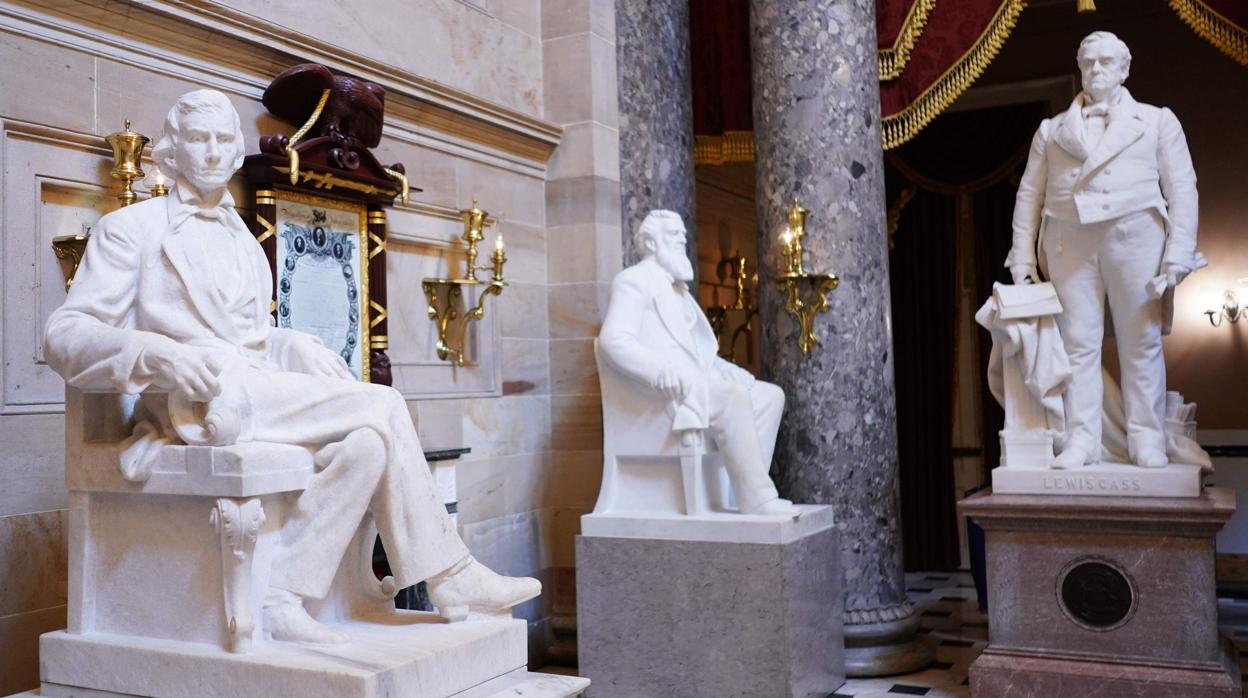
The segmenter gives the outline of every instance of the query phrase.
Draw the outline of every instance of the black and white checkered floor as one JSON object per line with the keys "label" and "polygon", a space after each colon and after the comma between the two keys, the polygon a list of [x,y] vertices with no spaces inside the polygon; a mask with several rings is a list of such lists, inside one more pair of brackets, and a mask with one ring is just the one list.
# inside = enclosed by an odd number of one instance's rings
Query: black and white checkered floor
{"label": "black and white checkered floor", "polygon": [[[987,615],[978,611],[973,584],[969,573],[914,573],[905,575],[909,600],[921,611],[920,633],[928,634],[937,643],[937,662],[921,672],[893,677],[866,679],[851,679],[829,698],[894,698],[900,695],[926,696],[932,698],[969,698],[968,667],[987,644],[988,634]],[[1248,599],[1224,599],[1219,599],[1219,618],[1222,631],[1235,641],[1241,652],[1241,670],[1248,676]]]}

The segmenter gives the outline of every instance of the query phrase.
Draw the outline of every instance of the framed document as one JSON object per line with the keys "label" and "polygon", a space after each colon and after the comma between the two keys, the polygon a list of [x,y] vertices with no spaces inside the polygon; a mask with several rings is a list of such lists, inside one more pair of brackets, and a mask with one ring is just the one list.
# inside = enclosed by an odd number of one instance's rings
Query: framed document
{"label": "framed document", "polygon": [[327,347],[341,355],[355,376],[366,381],[370,375],[369,270],[367,206],[360,204],[276,188],[273,193],[276,209],[273,224],[276,241],[274,260],[275,278],[275,313],[278,326],[307,332],[320,338]]}

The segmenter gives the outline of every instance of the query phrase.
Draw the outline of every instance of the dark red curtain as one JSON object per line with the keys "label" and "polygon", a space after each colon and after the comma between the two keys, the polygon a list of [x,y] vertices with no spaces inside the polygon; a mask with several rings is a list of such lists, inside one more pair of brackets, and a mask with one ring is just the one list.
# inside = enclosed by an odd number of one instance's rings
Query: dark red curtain
{"label": "dark red curtain", "polygon": [[694,133],[700,135],[721,135],[726,131],[752,131],[752,80],[750,55],[749,0],[690,0],[690,34]]}
{"label": "dark red curtain", "polygon": [[[942,115],[913,140],[888,155],[885,179],[889,202],[895,205],[904,190],[914,190],[897,221],[890,261],[897,403],[898,454],[905,567],[909,571],[955,569],[959,563],[953,460],[953,415],[957,289],[960,277],[958,254],[959,233],[972,237],[973,259],[963,259],[975,277],[975,299],[987,298],[993,280],[1005,280],[1001,266],[1010,243],[1010,228],[1017,174],[1022,168],[1031,137],[1046,109],[1044,104],[1026,104]],[[1004,415],[987,392],[985,376],[990,339],[981,331],[978,343],[981,362],[975,391],[981,394],[984,461],[991,466],[999,461],[998,435]]]}

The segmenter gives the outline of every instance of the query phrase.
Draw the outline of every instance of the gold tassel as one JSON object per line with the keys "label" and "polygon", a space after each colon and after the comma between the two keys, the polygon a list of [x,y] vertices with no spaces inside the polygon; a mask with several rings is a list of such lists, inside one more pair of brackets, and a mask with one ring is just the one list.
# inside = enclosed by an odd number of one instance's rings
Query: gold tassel
{"label": "gold tassel", "polygon": [[1095,0],[1078,0],[1077,7],[1079,13],[1088,13],[1096,11]]}

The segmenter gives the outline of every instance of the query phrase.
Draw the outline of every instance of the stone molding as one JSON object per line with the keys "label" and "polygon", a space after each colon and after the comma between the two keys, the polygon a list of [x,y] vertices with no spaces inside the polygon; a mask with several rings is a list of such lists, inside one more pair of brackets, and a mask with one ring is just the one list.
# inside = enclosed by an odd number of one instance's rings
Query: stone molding
{"label": "stone molding", "polygon": [[892,623],[907,619],[915,614],[915,610],[908,600],[899,604],[883,607],[864,609],[845,609],[844,614],[844,625],[869,625],[885,623]]}
{"label": "stone molding", "polygon": [[73,0],[48,6],[26,0],[0,4],[0,29],[169,75],[211,84],[216,88],[258,100],[271,77],[293,64],[314,61],[382,85],[387,91],[387,134],[409,141],[423,137],[463,145],[472,144],[486,154],[541,170],[562,138],[562,127],[539,118],[492,102],[243,13],[201,0],[117,0],[102,6],[87,0]]}

